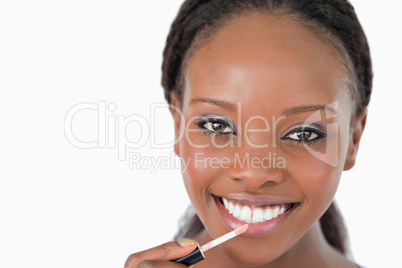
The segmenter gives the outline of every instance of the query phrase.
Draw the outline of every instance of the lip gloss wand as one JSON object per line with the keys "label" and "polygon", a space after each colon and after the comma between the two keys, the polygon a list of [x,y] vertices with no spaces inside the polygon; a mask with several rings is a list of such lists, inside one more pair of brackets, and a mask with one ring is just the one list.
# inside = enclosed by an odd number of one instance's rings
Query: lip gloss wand
{"label": "lip gloss wand", "polygon": [[212,248],[216,246],[245,232],[248,228],[248,224],[246,224],[218,238],[207,243],[200,247],[199,244],[197,247],[193,252],[185,256],[175,260],[172,260],[175,262],[184,264],[188,266],[190,266],[204,259],[205,259],[205,257],[203,253]]}

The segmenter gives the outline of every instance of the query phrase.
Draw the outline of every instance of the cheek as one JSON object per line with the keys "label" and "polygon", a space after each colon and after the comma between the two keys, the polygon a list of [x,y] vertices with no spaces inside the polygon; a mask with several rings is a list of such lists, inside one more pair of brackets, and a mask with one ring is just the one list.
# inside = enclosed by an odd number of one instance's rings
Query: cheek
{"label": "cheek", "polygon": [[300,191],[304,197],[301,207],[300,213],[301,217],[299,223],[299,231],[309,229],[325,212],[333,201],[340,179],[342,169],[335,167],[329,165],[312,156],[307,156],[302,160],[298,159],[297,164],[288,167],[288,173],[299,192]]}
{"label": "cheek", "polygon": [[299,161],[299,163],[289,170],[294,181],[298,186],[298,187],[305,195],[309,202],[318,203],[316,204],[324,203],[324,206],[332,201],[339,183],[342,169],[338,167],[333,167],[313,157],[306,157],[303,161]]}
{"label": "cheek", "polygon": [[333,139],[333,141],[329,141],[328,147],[322,152],[315,154],[306,152],[303,157],[295,157],[288,162],[287,169],[288,172],[293,181],[304,195],[308,204],[314,207],[313,211],[317,211],[317,213],[323,213],[332,202],[339,184],[339,183],[343,169],[343,164],[345,160],[345,153],[347,149],[347,139],[342,139],[340,136]]}
{"label": "cheek", "polygon": [[189,196],[195,208],[200,203],[200,199],[208,197],[209,191],[209,187],[217,178],[221,177],[221,173],[223,172],[221,159],[222,155],[225,150],[220,150],[210,145],[206,148],[202,148],[201,144],[208,145],[205,141],[208,137],[206,137],[201,141],[194,143],[194,139],[191,140],[184,138],[180,141],[180,155],[182,159],[182,170],[184,183]]}

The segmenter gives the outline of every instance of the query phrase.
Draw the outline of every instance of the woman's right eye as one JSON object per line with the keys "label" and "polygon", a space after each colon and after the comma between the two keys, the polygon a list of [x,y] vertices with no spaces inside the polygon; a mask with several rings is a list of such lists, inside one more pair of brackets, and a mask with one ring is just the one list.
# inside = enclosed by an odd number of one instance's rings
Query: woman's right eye
{"label": "woman's right eye", "polygon": [[211,118],[207,118],[209,119],[204,119],[196,123],[196,125],[204,131],[204,133],[209,134],[220,136],[221,135],[231,135],[236,134],[236,133],[232,126],[227,122],[221,119]]}

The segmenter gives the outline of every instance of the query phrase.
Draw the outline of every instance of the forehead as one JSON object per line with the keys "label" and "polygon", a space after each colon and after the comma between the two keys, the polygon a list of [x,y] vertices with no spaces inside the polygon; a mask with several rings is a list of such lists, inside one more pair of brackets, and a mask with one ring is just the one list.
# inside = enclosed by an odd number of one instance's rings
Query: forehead
{"label": "forehead", "polygon": [[184,94],[184,104],[194,98],[207,96],[226,100],[230,102],[247,101],[253,101],[255,106],[261,105],[266,107],[267,101],[272,100],[281,101],[278,109],[286,106],[315,104],[319,102],[330,103],[348,93],[347,84],[347,79],[339,53],[333,46],[323,41],[310,30],[301,24],[285,16],[280,17],[260,14],[238,16],[224,25],[209,41],[196,51],[188,61],[185,73]]}

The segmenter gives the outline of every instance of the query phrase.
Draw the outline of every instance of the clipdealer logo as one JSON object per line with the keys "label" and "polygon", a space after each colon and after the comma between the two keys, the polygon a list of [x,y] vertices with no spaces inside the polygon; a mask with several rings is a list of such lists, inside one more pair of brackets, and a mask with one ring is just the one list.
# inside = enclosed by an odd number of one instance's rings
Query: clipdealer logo
{"label": "clipdealer logo", "polygon": [[[116,114],[117,106],[113,103],[107,104],[105,100],[97,103],[85,102],[72,106],[65,115],[64,124],[64,133],[67,140],[70,144],[78,148],[87,149],[101,148],[116,149],[119,161],[129,161],[129,169],[151,169],[153,174],[159,169],[177,169],[186,170],[190,162],[190,158],[186,161],[172,153],[168,156],[144,156],[137,151],[148,143],[150,149],[161,149],[172,148],[174,144],[184,138],[188,139],[188,143],[196,149],[201,149],[210,146],[217,146],[217,148],[231,147],[235,146],[232,140],[224,145],[215,143],[213,137],[210,144],[193,144],[188,134],[183,132],[194,120],[189,120],[185,126],[184,116],[178,108],[165,103],[155,103],[150,105],[150,121],[140,114],[122,115]],[[329,165],[334,167],[338,165],[338,124],[336,120],[338,116],[338,101],[328,105],[322,110],[317,110],[304,121],[303,128],[319,122],[334,121],[326,125],[327,133],[331,133],[324,147],[317,151],[303,142],[304,147],[311,155]],[[160,112],[166,113],[166,109],[175,109],[181,117],[182,126],[177,139],[169,142],[157,142],[156,123],[157,113],[160,109],[164,110]],[[266,118],[258,115],[247,120],[243,134],[248,145],[254,148],[266,148],[269,144],[254,144],[248,138],[247,133],[272,132],[272,147],[276,147],[276,127],[278,122],[285,119],[284,115],[278,118],[272,117],[272,127]],[[78,136],[76,131],[79,127],[75,125],[75,119],[82,114],[91,113],[96,115],[97,135],[91,139],[86,139]],[[237,154],[236,162],[241,167],[246,164],[254,168],[257,166],[269,168],[273,166],[285,168],[285,159],[269,153],[269,157],[259,159],[251,158],[246,154],[242,161]],[[211,168],[227,168],[230,159],[205,159],[197,160],[197,164],[207,165]],[[265,129],[251,129],[247,128],[252,120],[258,120],[264,123]],[[135,129],[137,139],[133,140],[132,135],[127,135],[130,127]],[[239,113],[241,113],[241,104],[238,103]],[[241,146],[239,142],[236,146]]]}
{"label": "clipdealer logo", "polygon": [[338,146],[339,136],[338,132],[339,128],[339,125],[337,121],[339,111],[338,108],[338,101],[337,101],[325,106],[324,112],[318,111],[315,112],[306,119],[303,125],[303,127],[317,122],[324,121],[322,117],[324,116],[326,122],[331,120],[335,122],[326,125],[327,132],[331,135],[327,137],[327,141],[325,145],[324,153],[321,153],[312,149],[312,148],[305,144],[303,144],[304,148],[312,155],[323,162],[335,168],[339,163],[339,151]]}
{"label": "clipdealer logo", "polygon": [[[117,107],[114,103],[107,104],[106,101],[99,101],[98,103],[86,102],[77,104],[71,107],[66,114],[64,121],[64,133],[67,140],[70,144],[78,148],[85,149],[104,148],[117,149],[118,157],[118,161],[126,161],[128,153],[128,151],[142,148],[149,142],[151,148],[156,148],[161,149],[166,148],[170,148],[174,145],[175,141],[164,143],[158,142],[155,131],[156,118],[155,114],[160,109],[169,109],[170,105],[163,103],[155,103],[150,105],[150,121],[140,114],[132,114],[127,116],[115,114]],[[97,136],[89,140],[84,140],[76,134],[76,127],[74,121],[78,115],[88,113],[97,113]],[[128,127],[134,127],[137,138],[136,141],[129,137],[128,132]]]}

